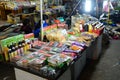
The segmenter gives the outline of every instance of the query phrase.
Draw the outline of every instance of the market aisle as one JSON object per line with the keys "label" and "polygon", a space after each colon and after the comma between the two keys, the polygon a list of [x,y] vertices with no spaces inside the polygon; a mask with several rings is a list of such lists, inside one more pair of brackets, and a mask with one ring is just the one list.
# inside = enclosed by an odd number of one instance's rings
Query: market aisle
{"label": "market aisle", "polygon": [[102,55],[99,61],[91,61],[87,64],[85,68],[81,74],[80,78],[77,80],[116,80],[120,79],[120,41],[118,40],[111,40],[109,45],[107,46],[105,46],[104,44],[103,49]]}
{"label": "market aisle", "polygon": [[0,80],[15,80],[15,75],[13,67],[7,64],[1,63],[0,64]]}

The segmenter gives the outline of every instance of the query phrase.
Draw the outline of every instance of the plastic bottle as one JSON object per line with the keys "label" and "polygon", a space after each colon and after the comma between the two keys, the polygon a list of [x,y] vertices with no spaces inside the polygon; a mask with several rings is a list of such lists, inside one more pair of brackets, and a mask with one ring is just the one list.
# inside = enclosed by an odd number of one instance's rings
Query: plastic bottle
{"label": "plastic bottle", "polygon": [[20,52],[21,45],[20,47],[20,42],[18,42],[18,47],[17,52],[20,57],[21,51]]}
{"label": "plastic bottle", "polygon": [[8,52],[9,48],[7,47],[5,47],[3,48],[4,52],[5,61],[8,61],[9,59],[8,54],[9,56]]}
{"label": "plastic bottle", "polygon": [[91,24],[89,24],[89,27],[88,32],[92,32],[93,28]]}
{"label": "plastic bottle", "polygon": [[14,49],[13,45],[14,44],[10,45],[11,52],[10,55],[10,61],[14,56]]}
{"label": "plastic bottle", "polygon": [[25,40],[22,41],[23,52],[24,52],[28,51],[26,49],[25,43]]}
{"label": "plastic bottle", "polygon": [[10,47],[8,51],[9,58],[10,62],[12,58],[11,54],[11,50]]}
{"label": "plastic bottle", "polygon": [[18,55],[17,50],[18,49],[16,43],[13,44],[14,48],[14,56],[17,56]]}

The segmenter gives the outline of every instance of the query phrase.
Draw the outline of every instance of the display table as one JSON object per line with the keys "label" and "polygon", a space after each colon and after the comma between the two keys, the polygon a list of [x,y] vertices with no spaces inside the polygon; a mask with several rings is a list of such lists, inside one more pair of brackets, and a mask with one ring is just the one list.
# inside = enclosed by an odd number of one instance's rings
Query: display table
{"label": "display table", "polygon": [[100,56],[102,49],[102,34],[97,38],[96,39],[96,40],[92,42],[92,43],[86,50],[88,60],[89,59],[97,60]]}
{"label": "display table", "polygon": [[48,80],[41,77],[35,75],[25,71],[17,68],[14,68],[15,72],[16,80],[31,80],[29,79],[34,80]]}
{"label": "display table", "polygon": [[[81,56],[75,63],[76,64],[73,64],[69,67],[68,68],[64,73],[61,73],[63,74],[59,76],[61,77],[56,76],[56,79],[54,79],[55,80],[77,80],[77,79],[79,76],[86,63],[86,51],[84,51]],[[29,79],[34,80],[53,80],[52,79],[48,79],[40,77],[39,74],[35,75],[34,73],[31,73],[27,71],[23,70],[19,68],[16,67],[14,68],[15,72],[16,80],[31,80]]]}
{"label": "display table", "polygon": [[[80,58],[77,59],[74,63],[69,66],[67,70],[65,70],[62,74],[60,73],[62,75],[57,75],[55,79],[54,80],[77,80],[78,79],[80,74],[84,67],[86,63],[86,50],[84,50],[81,55]],[[18,67],[14,67],[15,72],[16,80],[31,80],[29,79],[34,80],[53,80],[53,79],[42,78],[44,77],[42,75],[42,77],[38,74],[40,73],[31,72],[31,70],[24,69],[24,71],[22,68]]]}
{"label": "display table", "polygon": [[[78,80],[79,77],[81,72],[83,69],[86,63],[86,59],[88,58],[96,60],[100,55],[102,47],[101,48],[102,40],[102,35],[101,35],[98,37],[93,41],[92,41],[90,46],[86,48],[80,53],[79,53],[80,55],[74,60],[73,60],[71,64],[65,68],[60,70],[60,71],[57,72],[54,77],[49,76],[49,77],[46,76],[42,74],[41,73],[39,70],[36,70],[32,69],[32,70],[28,68],[21,67],[17,65],[14,65],[15,74],[16,78],[16,80]],[[45,74],[47,72],[43,73]]]}
{"label": "display table", "polygon": [[100,35],[95,39],[93,40],[95,41],[92,41],[89,47],[83,48],[85,49],[81,52],[80,52],[78,57],[70,63],[70,65],[64,68],[60,68],[62,69],[58,71],[55,75],[56,76],[49,76],[48,78],[48,75],[44,75],[48,72],[42,73],[38,70],[36,70],[28,68],[21,67],[17,65],[14,65],[15,74],[16,78],[16,80],[78,80],[79,77],[81,72],[83,69],[86,63],[86,59],[88,58],[92,59],[96,59],[95,60],[99,58],[101,52],[102,46],[101,47],[102,41],[102,34]]}

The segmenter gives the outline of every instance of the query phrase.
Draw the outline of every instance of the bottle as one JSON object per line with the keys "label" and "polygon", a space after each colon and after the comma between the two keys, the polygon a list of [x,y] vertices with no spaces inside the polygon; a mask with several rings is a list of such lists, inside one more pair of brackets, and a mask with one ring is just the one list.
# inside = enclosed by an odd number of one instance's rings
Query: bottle
{"label": "bottle", "polygon": [[5,61],[8,61],[9,60],[9,56],[8,51],[9,50],[8,45],[7,46],[3,48],[4,52]]}
{"label": "bottle", "polygon": [[80,32],[83,32],[84,31],[83,26],[84,25],[80,24]]}
{"label": "bottle", "polygon": [[11,50],[10,47],[8,51],[9,58],[10,62],[12,58],[11,54]]}
{"label": "bottle", "polygon": [[93,28],[91,24],[89,24],[89,27],[88,32],[92,32]]}
{"label": "bottle", "polygon": [[24,52],[28,51],[26,49],[25,43],[25,40],[22,41],[23,52]]}
{"label": "bottle", "polygon": [[14,52],[16,57],[18,54],[18,50],[17,52],[18,48],[18,45],[16,43],[14,44],[15,50],[16,51]]}
{"label": "bottle", "polygon": [[22,56],[24,51],[23,52],[22,42],[20,40],[18,47],[19,45],[20,52],[20,56]]}
{"label": "bottle", "polygon": [[21,50],[20,40],[18,43],[18,47],[17,52],[19,56],[21,55],[21,51],[20,48]]}
{"label": "bottle", "polygon": [[15,44],[13,42],[11,46],[12,48],[12,58],[14,58],[16,53],[15,52]]}
{"label": "bottle", "polygon": [[31,42],[30,40],[28,41],[29,49],[33,48],[32,47]]}
{"label": "bottle", "polygon": [[28,39],[26,42],[26,46],[27,50],[30,49],[30,43]]}
{"label": "bottle", "polygon": [[10,60],[11,61],[14,56],[13,45],[11,44],[9,48],[9,52]]}
{"label": "bottle", "polygon": [[88,24],[85,24],[84,27],[84,31],[88,31]]}

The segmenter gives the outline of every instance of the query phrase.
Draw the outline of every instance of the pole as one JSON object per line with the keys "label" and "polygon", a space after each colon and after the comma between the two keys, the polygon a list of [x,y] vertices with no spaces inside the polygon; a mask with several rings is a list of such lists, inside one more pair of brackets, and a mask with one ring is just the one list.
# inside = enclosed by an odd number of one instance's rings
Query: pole
{"label": "pole", "polygon": [[110,0],[108,0],[108,24],[109,24],[110,12]]}
{"label": "pole", "polygon": [[71,16],[74,12],[78,6],[81,2],[83,0],[78,0],[80,1],[76,4],[71,13],[68,17],[68,18],[71,17]]}
{"label": "pole", "polygon": [[43,35],[44,37],[43,30],[43,11],[42,7],[43,3],[43,0],[40,0],[40,16],[41,20],[40,18],[41,22],[41,35],[40,33],[41,37],[41,41],[43,41]]}
{"label": "pole", "polygon": [[98,9],[99,11],[98,4],[98,0],[96,0],[96,16],[98,19]]}

